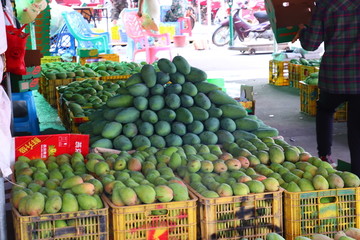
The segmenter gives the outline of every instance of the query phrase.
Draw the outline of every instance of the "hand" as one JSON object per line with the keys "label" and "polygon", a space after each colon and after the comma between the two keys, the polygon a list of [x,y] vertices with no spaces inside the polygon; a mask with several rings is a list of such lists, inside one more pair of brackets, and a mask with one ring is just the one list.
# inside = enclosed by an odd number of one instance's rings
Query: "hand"
{"label": "hand", "polygon": [[140,11],[138,11],[137,14],[139,17],[142,17],[142,12]]}
{"label": "hand", "polygon": [[298,25],[299,29],[294,37],[291,42],[293,43],[297,40],[298,40],[300,36],[300,31],[301,33],[302,29],[306,28],[304,24],[300,24]]}

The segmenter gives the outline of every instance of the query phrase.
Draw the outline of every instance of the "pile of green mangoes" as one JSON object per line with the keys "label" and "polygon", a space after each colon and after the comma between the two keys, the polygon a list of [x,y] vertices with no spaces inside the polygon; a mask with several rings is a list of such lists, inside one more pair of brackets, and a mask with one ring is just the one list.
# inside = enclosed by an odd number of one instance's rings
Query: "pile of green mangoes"
{"label": "pile of green mangoes", "polygon": [[273,137],[278,135],[277,129],[268,126],[254,115],[250,116],[242,105],[224,92],[217,86],[206,81],[207,77],[205,72],[195,67],[190,66],[186,59],[181,56],[175,56],[172,61],[163,58],[156,63],[160,71],[156,71],[153,65],[145,64],[141,69],[140,73],[133,74],[125,83],[124,92],[108,99],[105,105],[100,108],[89,116],[90,121],[79,126],[79,132],[91,135],[91,147],[113,148],[126,151],[135,149],[141,146],[153,146],[157,148],[162,148],[172,146],[180,146],[184,144],[222,144],[226,142],[233,142],[244,135],[249,134],[260,137]]}
{"label": "pile of green mangoes", "polygon": [[62,79],[73,78],[77,78],[98,77],[97,73],[92,70],[92,69],[74,62],[49,62],[51,63],[47,63],[41,64],[42,73],[46,78],[48,80]]}
{"label": "pile of green mangoes", "polygon": [[[86,116],[92,112],[104,105],[108,99],[122,92],[122,89],[124,85],[124,81],[119,80],[118,82],[114,83],[107,81],[90,79],[86,79],[82,81],[75,81],[65,86],[61,86],[57,89],[61,95],[61,98],[67,102],[71,111],[72,111],[75,117],[81,117]],[[88,111],[85,109],[92,109]]]}
{"label": "pile of green mangoes", "polygon": [[312,73],[307,77],[306,78],[304,81],[306,84],[313,85],[318,85],[318,76],[319,72],[314,72],[316,73]]}
{"label": "pile of green mangoes", "polygon": [[[107,61],[101,61],[90,63],[86,63],[82,66],[80,63],[72,62],[55,62],[45,63],[41,65],[43,75],[49,80],[59,79],[76,78],[96,77],[109,76],[118,76],[129,75],[134,74],[140,72],[141,67],[145,64],[144,62],[140,63],[132,62],[118,62],[106,60]],[[153,64],[156,65],[156,63]]]}
{"label": "pile of green mangoes", "polygon": [[[158,202],[185,201],[190,199],[187,187],[182,180],[176,177],[172,169],[168,167],[165,163],[161,164],[155,164],[156,160],[154,154],[157,150],[154,148],[148,148],[142,151],[136,151],[132,153],[128,153],[124,151],[118,154],[110,153],[105,153],[91,156],[86,164],[86,168],[97,176],[104,186],[104,190],[107,195],[113,204],[117,206],[130,206],[140,204],[146,204]],[[153,210],[152,214],[156,214]],[[150,158],[154,159],[151,162]]]}
{"label": "pile of green mangoes", "polygon": [[14,164],[15,184],[12,189],[11,204],[18,210],[21,215],[28,216],[39,216],[43,214],[50,214],[71,212],[75,212],[81,210],[90,210],[103,208],[103,203],[100,197],[102,193],[103,189],[102,183],[89,174],[86,168],[83,155],[76,152],[73,154],[62,154],[55,157],[51,156],[45,161],[38,159],[31,160],[24,156],[20,156]]}
{"label": "pile of green mangoes", "polygon": [[311,66],[317,67],[320,66],[321,59],[309,59],[302,58],[298,59],[291,59],[290,62],[291,63],[300,65]]}
{"label": "pile of green mangoes", "polygon": [[131,75],[140,72],[141,67],[144,63],[129,62],[121,61],[123,62],[105,61],[98,61],[100,62],[86,63],[84,66],[89,68],[96,72],[99,76],[112,76],[127,75]]}

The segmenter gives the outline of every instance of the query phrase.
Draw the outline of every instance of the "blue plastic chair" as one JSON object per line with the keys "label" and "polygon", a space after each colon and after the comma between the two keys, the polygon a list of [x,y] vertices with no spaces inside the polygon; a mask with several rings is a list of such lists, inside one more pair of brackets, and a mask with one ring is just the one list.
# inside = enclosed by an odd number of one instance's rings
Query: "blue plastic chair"
{"label": "blue plastic chair", "polygon": [[62,14],[69,32],[74,36],[78,43],[78,47],[85,48],[97,48],[99,53],[111,53],[111,50],[109,46],[110,42],[109,41],[110,37],[108,32],[100,33],[93,32],[90,27],[89,23],[85,20],[81,14],[76,11],[72,11],[68,12],[63,12]]}
{"label": "blue plastic chair", "polygon": [[14,118],[13,125],[13,129],[14,133],[18,133],[23,132],[30,133],[33,135],[39,135],[40,133],[39,122],[36,111],[35,103],[32,91],[26,91],[28,92],[12,93],[13,113]]}
{"label": "blue plastic chair", "polygon": [[73,56],[77,55],[76,54],[75,38],[73,36],[69,31],[66,25],[67,24],[64,24],[60,31],[51,39],[50,43],[50,51],[51,55],[61,55],[65,53],[69,53]]}

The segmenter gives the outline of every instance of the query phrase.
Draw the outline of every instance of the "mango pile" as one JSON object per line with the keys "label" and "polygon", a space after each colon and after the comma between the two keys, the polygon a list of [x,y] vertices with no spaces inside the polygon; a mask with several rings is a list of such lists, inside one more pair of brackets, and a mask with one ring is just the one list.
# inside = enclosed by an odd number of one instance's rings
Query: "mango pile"
{"label": "mango pile", "polygon": [[291,59],[290,62],[291,63],[299,65],[310,66],[314,66],[319,67],[320,65],[321,59],[309,59],[301,58],[299,59]]}
{"label": "mango pile", "polygon": [[295,163],[286,161],[281,164],[277,163],[271,163],[270,166],[260,165],[254,168],[260,173],[262,173],[266,176],[272,176],[278,180],[283,188],[290,192],[297,192],[332,189],[351,187],[356,187],[360,186],[360,180],[358,176],[349,172],[343,172],[335,170],[327,163],[316,157],[311,157],[306,161],[300,161]]}
{"label": "mango pile", "polygon": [[160,59],[157,64],[160,71],[156,71],[154,66],[147,64],[142,67],[140,73],[133,74],[125,83],[125,88],[123,93],[110,98],[103,107],[89,116],[90,121],[79,126],[79,132],[91,135],[91,147],[112,148],[125,151],[136,149],[143,146],[153,146],[160,149],[165,147],[198,144],[222,144],[226,142],[232,142],[248,133],[260,137],[273,137],[278,135],[278,131],[274,128],[269,127],[255,116],[248,116],[247,112],[242,105],[222,91],[216,85],[206,82],[207,76],[205,72],[197,68],[190,66],[186,59],[180,56],[175,56],[172,61],[165,59]]}
{"label": "mango pile", "polygon": [[61,86],[57,89],[61,95],[61,98],[67,102],[70,109],[73,113],[75,117],[82,117],[86,116],[92,112],[104,105],[108,99],[117,94],[121,93],[121,87],[123,86],[124,82],[120,80],[117,83],[107,82],[100,80],[86,79],[82,81],[75,81],[65,86]]}
{"label": "mango pile", "polygon": [[[86,168],[97,176],[104,186],[104,191],[115,206],[130,206],[140,204],[146,204],[158,202],[184,201],[190,199],[187,187],[182,180],[176,177],[172,169],[168,167],[164,162],[158,165],[154,154],[157,150],[154,148],[148,148],[141,151],[136,151],[131,154],[124,151],[119,154],[107,153],[100,155],[92,154],[86,164]],[[167,156],[171,154],[166,152]]]}
{"label": "mango pile", "polygon": [[78,153],[71,154],[63,154],[56,157],[50,156],[45,162],[41,159],[31,160],[24,156],[20,156],[14,165],[16,185],[13,186],[11,200],[13,206],[18,210],[21,215],[28,216],[38,216],[42,214],[53,214],[58,213],[73,212],[81,210],[90,210],[103,208],[103,203],[100,197],[103,191],[103,187],[101,182],[88,173],[82,154]]}
{"label": "mango pile", "polygon": [[327,236],[323,234],[313,234],[311,238],[300,236],[296,237],[295,240],[311,240],[309,239],[316,240],[356,240],[360,239],[360,229],[352,227],[351,227],[341,231],[337,232],[334,236],[333,238]]}
{"label": "mango pile", "polygon": [[269,137],[261,138],[247,136],[247,139],[239,139],[234,143],[225,143],[223,147],[228,152],[232,154],[241,161],[243,166],[244,158],[249,161],[249,165],[259,174],[268,178],[275,178],[279,183],[281,187],[291,192],[295,192],[332,189],[348,187],[356,187],[360,186],[360,180],[358,176],[349,172],[343,172],[335,170],[330,164],[322,160],[317,157],[313,157],[300,146],[293,146],[282,139],[274,139]]}
{"label": "mango pile", "polygon": [[129,62],[121,61],[123,62],[105,61],[98,61],[100,62],[86,63],[84,66],[89,68],[96,72],[99,76],[112,76],[127,75],[131,75],[140,72],[141,68],[146,62],[137,63],[135,62]]}
{"label": "mango pile", "polygon": [[84,66],[83,66],[78,63],[68,62],[49,62],[51,63],[47,63],[41,64],[42,73],[46,78],[48,80],[62,79],[73,78],[77,78],[96,77],[98,76],[96,72],[94,72],[91,68]]}
{"label": "mango pile", "polygon": [[116,76],[129,75],[134,74],[139,72],[141,68],[144,63],[139,64],[135,62],[116,62],[107,60],[105,61],[95,62],[91,63],[87,63],[83,65],[73,62],[55,62],[45,63],[41,65],[42,73],[46,78],[48,80],[74,78],[99,77],[104,76]]}
{"label": "mango pile", "polygon": [[316,72],[315,73],[311,73],[308,77],[305,78],[304,82],[307,84],[312,85],[316,85],[317,87],[318,83],[318,74],[320,73]]}

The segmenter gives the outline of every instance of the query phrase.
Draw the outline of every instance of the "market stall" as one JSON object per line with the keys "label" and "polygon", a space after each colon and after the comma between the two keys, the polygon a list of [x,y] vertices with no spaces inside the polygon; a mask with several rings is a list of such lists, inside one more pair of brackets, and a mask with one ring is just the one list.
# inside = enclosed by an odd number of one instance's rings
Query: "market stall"
{"label": "market stall", "polygon": [[[360,178],[352,173],[334,169],[330,164],[309,153],[307,149],[283,138],[279,133],[279,129],[269,125],[255,114],[255,102],[252,89],[244,87],[240,98],[233,98],[226,93],[223,79],[210,79],[207,72],[190,64],[190,60],[178,54],[171,59],[161,58],[153,62],[123,62],[118,54],[100,54],[96,49],[76,48],[77,60],[64,61],[58,56],[37,57],[40,62],[38,71],[31,71],[31,79],[39,77],[39,92],[51,108],[57,111],[67,133],[61,134],[32,134],[27,132],[24,136],[13,136],[14,149],[6,148],[15,155],[11,166],[12,176],[7,178],[12,187],[9,197],[14,233],[13,239],[25,240],[76,239],[147,239],[217,239],[282,240],[335,239],[346,240],[357,239],[360,233],[359,204]],[[300,86],[305,83],[314,86],[319,60],[294,59],[270,60],[269,65],[269,84],[277,86]],[[19,89],[18,92],[28,92],[34,89]],[[36,69],[36,64],[26,68]]]}

